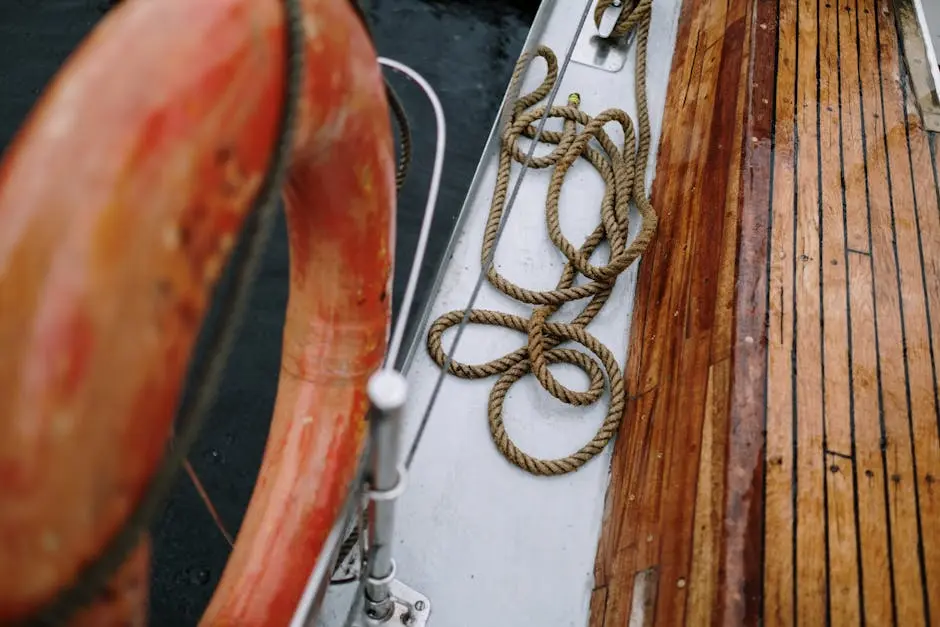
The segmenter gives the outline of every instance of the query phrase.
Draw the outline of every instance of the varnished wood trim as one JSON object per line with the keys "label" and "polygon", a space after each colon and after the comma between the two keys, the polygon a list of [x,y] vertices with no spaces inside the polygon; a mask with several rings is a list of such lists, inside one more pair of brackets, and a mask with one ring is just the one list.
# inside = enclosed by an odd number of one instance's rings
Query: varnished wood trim
{"label": "varnished wood trim", "polygon": [[628,367],[631,400],[615,452],[605,522],[597,558],[591,625],[621,625],[649,602],[633,598],[640,573],[658,574],[650,625],[928,624],[940,621],[940,354],[940,160],[936,139],[925,127],[905,59],[896,6],[889,0],[686,0],[682,12],[653,193],[661,218],[660,232],[641,264]]}
{"label": "varnished wood trim", "polygon": [[[634,607],[634,581],[637,574],[656,567],[658,576],[654,610],[655,624],[682,624],[690,613],[699,616],[717,606],[716,598],[733,594],[723,581],[722,552],[726,441],[728,430],[727,398],[730,387],[738,203],[744,127],[740,124],[747,106],[746,82],[752,26],[750,0],[686,1],[682,10],[658,157],[658,173],[651,194],[661,216],[659,235],[642,262],[634,314],[632,346],[627,368],[630,396],[625,425],[616,445],[607,519],[602,535],[595,572],[597,589],[606,591],[592,600],[604,603],[600,625],[625,625]],[[708,460],[701,459],[702,434],[709,434]],[[709,470],[706,481],[698,480],[702,469]]]}

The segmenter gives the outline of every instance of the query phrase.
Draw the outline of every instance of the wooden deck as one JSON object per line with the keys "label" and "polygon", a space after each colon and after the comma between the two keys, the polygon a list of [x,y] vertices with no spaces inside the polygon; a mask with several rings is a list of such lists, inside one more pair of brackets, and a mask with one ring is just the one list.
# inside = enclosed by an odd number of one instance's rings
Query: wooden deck
{"label": "wooden deck", "polygon": [[628,368],[630,401],[615,453],[605,522],[596,563],[590,625],[597,627],[632,625],[940,625],[940,402],[940,206],[937,137],[926,130],[911,88],[897,19],[908,0],[686,0],[681,16],[653,195],[661,220],[660,233],[641,265]]}

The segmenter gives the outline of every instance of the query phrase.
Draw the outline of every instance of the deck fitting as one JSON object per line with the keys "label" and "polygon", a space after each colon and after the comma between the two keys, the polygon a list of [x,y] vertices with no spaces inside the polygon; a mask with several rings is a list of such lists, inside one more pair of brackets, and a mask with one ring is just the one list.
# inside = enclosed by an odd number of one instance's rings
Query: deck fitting
{"label": "deck fitting", "polygon": [[397,580],[393,580],[388,588],[393,605],[392,610],[388,615],[380,619],[368,617],[362,623],[354,623],[352,627],[427,627],[430,613],[430,602],[427,597]]}

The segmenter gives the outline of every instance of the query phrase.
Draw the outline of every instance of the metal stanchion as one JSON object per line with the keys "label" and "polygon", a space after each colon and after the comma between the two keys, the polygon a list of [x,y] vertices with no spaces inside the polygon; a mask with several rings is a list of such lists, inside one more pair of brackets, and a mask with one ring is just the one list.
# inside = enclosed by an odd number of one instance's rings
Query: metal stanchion
{"label": "metal stanchion", "polygon": [[367,577],[365,583],[364,600],[366,615],[374,621],[388,621],[394,609],[394,603],[388,587],[395,578],[395,563],[391,553],[391,543],[394,531],[395,515],[395,501],[404,490],[406,477],[405,469],[399,466],[402,414],[407,395],[407,382],[401,374],[392,370],[382,370],[373,375],[368,384],[368,392],[372,407],[370,418],[370,433],[372,445],[367,481],[369,486],[367,512],[369,521]]}
{"label": "metal stanchion", "polygon": [[[389,369],[382,369],[370,378],[367,391],[371,402],[369,455],[367,472],[368,500],[365,511],[368,515],[368,560],[363,556],[362,588],[357,594],[346,620],[346,627],[362,627],[368,625],[426,627],[430,610],[429,599],[395,579],[396,571],[391,549],[395,518],[394,500],[404,492],[406,473],[398,463],[402,425],[402,415],[407,395],[407,383],[402,373]],[[397,365],[404,340],[405,328],[417,288],[442,176],[446,139],[444,110],[431,85],[409,66],[380,56],[379,63],[405,75],[425,92],[434,111],[437,131],[435,154],[427,200],[415,255],[402,301],[397,324],[390,338],[385,364]],[[309,581],[291,627],[307,627],[317,614],[338,552],[342,531],[352,512],[344,506],[344,513],[330,537]],[[351,498],[356,498],[360,493],[357,488]]]}
{"label": "metal stanchion", "polygon": [[353,627],[394,626],[423,627],[427,623],[430,607],[428,599],[397,580],[395,562],[392,556],[392,544],[395,527],[395,502],[405,489],[407,472],[400,463],[400,448],[403,424],[403,412],[407,398],[407,384],[403,375],[391,369],[383,369],[371,377],[367,388],[371,406],[369,417],[370,425],[370,447],[366,478],[366,511],[368,524],[366,557],[363,562],[362,588],[352,607],[346,624]]}

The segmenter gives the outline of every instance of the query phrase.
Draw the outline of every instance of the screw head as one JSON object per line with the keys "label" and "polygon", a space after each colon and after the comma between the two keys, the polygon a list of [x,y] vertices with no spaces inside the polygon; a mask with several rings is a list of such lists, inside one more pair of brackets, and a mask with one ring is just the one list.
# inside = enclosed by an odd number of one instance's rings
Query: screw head
{"label": "screw head", "polygon": [[417,600],[414,606],[415,610],[419,611],[419,612],[424,610],[425,608],[425,602],[421,600]]}

